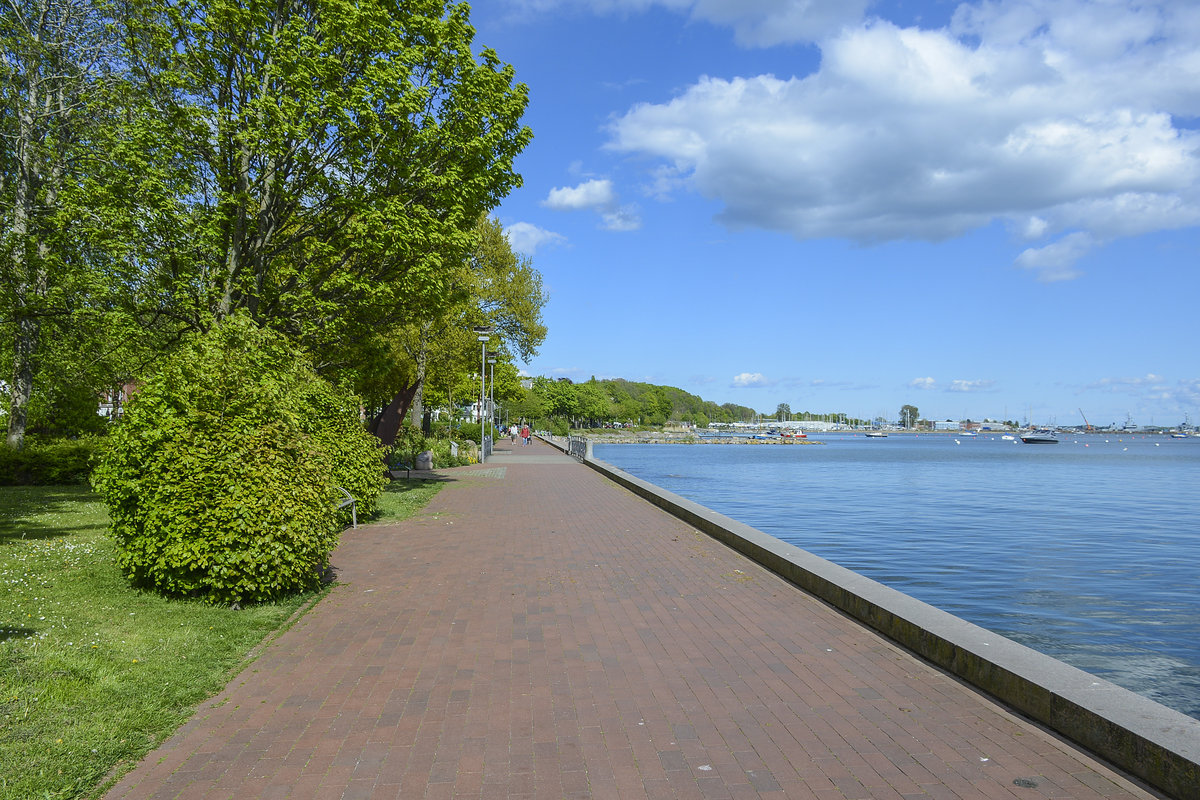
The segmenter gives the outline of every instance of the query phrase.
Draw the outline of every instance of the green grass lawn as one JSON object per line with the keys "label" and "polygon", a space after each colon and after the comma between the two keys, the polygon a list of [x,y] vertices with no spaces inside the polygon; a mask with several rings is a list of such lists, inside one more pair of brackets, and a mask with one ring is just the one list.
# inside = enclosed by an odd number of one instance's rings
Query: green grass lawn
{"label": "green grass lawn", "polygon": [[[233,610],[187,601],[170,600],[130,588],[115,565],[113,545],[105,535],[107,512],[97,497],[84,487],[0,487],[0,800],[41,800],[92,797],[182,725],[201,701],[219,691],[246,662],[255,647],[289,625],[322,594],[313,592],[278,603]],[[384,491],[380,514],[365,523],[401,519],[422,508],[441,486],[437,483],[395,481]]]}

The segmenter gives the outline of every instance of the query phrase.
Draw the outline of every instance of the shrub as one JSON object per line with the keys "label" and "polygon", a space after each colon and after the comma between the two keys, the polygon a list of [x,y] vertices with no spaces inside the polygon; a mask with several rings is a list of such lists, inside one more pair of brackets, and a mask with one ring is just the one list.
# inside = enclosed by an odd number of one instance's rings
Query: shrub
{"label": "shrub", "polygon": [[54,485],[87,484],[91,460],[101,447],[101,440],[93,437],[74,440],[55,440],[46,442],[28,441],[24,449],[16,451],[0,445],[0,485]]}
{"label": "shrub", "polygon": [[374,508],[383,485],[381,474],[373,482],[366,473],[382,471],[378,452],[359,434],[358,403],[318,378],[306,360],[279,335],[258,328],[245,317],[235,317],[184,344],[129,402],[93,475],[93,485],[108,504],[119,564],[134,584],[174,596],[197,597],[222,603],[270,600],[315,585],[339,536],[336,484],[357,492],[359,506]]}
{"label": "shrub", "polygon": [[465,465],[473,462],[472,453],[477,457],[477,441],[472,447],[471,440],[462,436],[462,428],[457,431],[453,440],[459,444],[459,455],[453,456],[451,450],[451,439],[424,437],[417,428],[405,424],[398,433],[393,450],[388,459],[390,468],[413,467],[416,454],[429,449],[433,454],[434,468],[442,468]]}
{"label": "shrub", "polygon": [[[314,382],[307,385],[302,393],[302,405],[310,410],[301,420],[301,428],[318,448],[330,458],[334,485],[344,487],[356,500],[357,513],[362,516],[373,514],[379,509],[378,502],[387,482],[382,466],[386,452],[380,446],[379,439],[365,430],[359,419],[360,409],[358,398],[350,393],[339,391],[325,382]],[[348,524],[350,520],[349,509],[339,512],[343,523]]]}
{"label": "shrub", "polygon": [[469,440],[477,443],[481,442],[481,425],[478,423],[462,423],[453,433],[452,438],[457,441],[464,441]]}

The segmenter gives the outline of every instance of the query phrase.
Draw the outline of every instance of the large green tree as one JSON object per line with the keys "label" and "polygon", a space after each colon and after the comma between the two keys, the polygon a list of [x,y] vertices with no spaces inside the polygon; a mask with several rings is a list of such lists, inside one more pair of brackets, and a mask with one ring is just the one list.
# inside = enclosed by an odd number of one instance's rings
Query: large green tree
{"label": "large green tree", "polygon": [[530,259],[514,252],[499,221],[482,215],[474,228],[475,240],[457,283],[459,302],[441,313],[426,315],[406,328],[405,348],[414,365],[415,392],[412,407],[414,420],[421,421],[424,408],[424,391],[431,363],[436,361],[443,374],[438,377],[444,386],[453,379],[452,372],[456,369],[461,372],[477,365],[482,354],[477,337],[469,333],[476,326],[489,328],[494,332],[488,344],[490,354],[502,362],[511,362],[514,358],[527,363],[535,354],[548,333],[542,319],[542,309],[547,300],[540,273],[534,268]]}
{"label": "large green tree", "polygon": [[525,87],[513,83],[513,71],[486,47],[475,56],[467,6],[438,0],[302,0],[295,2],[255,0],[138,0],[142,19],[138,41],[157,48],[143,52],[142,64],[162,75],[157,85],[171,88],[163,114],[179,121],[169,150],[186,155],[194,183],[176,219],[187,240],[158,265],[174,312],[198,330],[243,308],[254,320],[284,332],[313,352],[323,372],[351,372],[352,342],[451,298],[446,279],[471,251],[475,221],[521,181],[511,163],[532,135],[520,122],[528,98]]}
{"label": "large green tree", "polygon": [[587,382],[576,386],[577,392],[578,414],[587,423],[593,426],[597,423],[611,420],[614,411],[614,407],[603,387],[594,376]]}
{"label": "large green tree", "polygon": [[[377,359],[377,368],[361,372],[361,392],[375,408],[386,407],[373,427],[386,443],[410,406],[414,424],[422,424],[427,398],[438,404],[451,405],[457,400],[480,395],[481,346],[473,327],[491,328],[487,353],[499,363],[488,369],[490,382],[493,368],[500,377],[499,389],[515,397],[515,360],[528,362],[547,335],[541,312],[546,300],[541,277],[528,258],[515,253],[497,220],[481,215],[473,231],[474,241],[467,259],[452,269],[448,266],[443,284],[447,295],[443,302],[415,311],[408,321],[376,334],[365,346],[387,355]],[[477,388],[466,392],[466,380]]]}

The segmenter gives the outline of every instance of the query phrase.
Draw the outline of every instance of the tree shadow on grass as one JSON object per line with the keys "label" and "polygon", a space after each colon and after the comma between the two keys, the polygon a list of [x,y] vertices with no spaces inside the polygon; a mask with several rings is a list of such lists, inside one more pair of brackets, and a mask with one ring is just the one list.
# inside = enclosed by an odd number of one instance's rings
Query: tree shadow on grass
{"label": "tree shadow on grass", "polygon": [[[25,540],[44,540],[69,537],[94,527],[79,520],[80,504],[98,500],[88,487],[80,486],[0,486],[0,545]],[[64,524],[63,517],[69,517],[69,524]],[[103,521],[97,521],[97,525],[103,525]]]}
{"label": "tree shadow on grass", "polygon": [[7,627],[2,623],[0,623],[0,642],[16,639],[25,639],[37,633],[37,629],[32,629],[20,627]]}

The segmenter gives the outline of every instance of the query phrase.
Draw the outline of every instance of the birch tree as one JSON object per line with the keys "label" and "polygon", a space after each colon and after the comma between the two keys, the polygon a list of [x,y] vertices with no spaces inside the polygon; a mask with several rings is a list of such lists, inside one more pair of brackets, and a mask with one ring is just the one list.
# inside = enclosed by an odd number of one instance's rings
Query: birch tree
{"label": "birch tree", "polygon": [[47,324],[68,314],[79,292],[88,281],[86,259],[64,211],[70,205],[65,198],[77,186],[101,120],[95,102],[110,79],[116,59],[108,9],[103,3],[90,0],[0,0],[0,163],[0,305],[11,345],[7,445],[19,449],[24,443],[29,405],[35,387]]}

